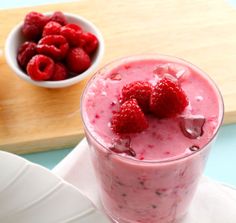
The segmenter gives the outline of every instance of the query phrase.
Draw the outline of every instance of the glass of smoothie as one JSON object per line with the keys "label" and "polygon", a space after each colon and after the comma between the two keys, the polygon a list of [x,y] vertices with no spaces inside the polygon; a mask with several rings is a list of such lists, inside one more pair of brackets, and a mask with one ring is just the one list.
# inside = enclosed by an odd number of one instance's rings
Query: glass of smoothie
{"label": "glass of smoothie", "polygon": [[82,118],[98,183],[100,198],[105,211],[115,223],[163,223],[176,222],[186,214],[205,166],[210,149],[216,138],[218,130],[222,123],[224,110],[222,96],[213,81],[201,70],[190,63],[178,58],[161,55],[137,55],[123,58],[113,61],[98,71],[88,83],[84,91],[81,102]]}

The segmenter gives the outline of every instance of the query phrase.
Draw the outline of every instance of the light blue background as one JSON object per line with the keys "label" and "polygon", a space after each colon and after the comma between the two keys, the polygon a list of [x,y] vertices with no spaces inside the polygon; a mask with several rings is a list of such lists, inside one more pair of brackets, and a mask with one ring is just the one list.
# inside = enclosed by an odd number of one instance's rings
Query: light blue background
{"label": "light blue background", "polygon": [[[231,184],[236,186],[236,136],[236,125],[228,125],[222,127],[219,133],[219,135],[213,148],[205,171],[205,175],[215,179],[226,183]],[[23,157],[31,161],[42,165],[50,169],[52,168],[72,150],[70,149],[65,149],[61,150],[22,155]],[[40,0],[36,1],[30,0],[26,0],[22,1],[18,0],[12,0],[8,1],[0,0],[0,9],[18,7],[22,7],[43,4],[55,3],[60,2],[69,2],[66,0]],[[236,0],[228,0],[229,5],[236,6]]]}
{"label": "light blue background", "polygon": [[[0,0],[0,9],[12,8],[21,7],[33,6],[37,5],[46,4],[51,4],[61,2],[68,2],[77,1],[75,0],[36,0],[10,0],[8,1],[4,0]],[[225,0],[228,4],[234,7],[236,7],[236,0]],[[76,0],[78,1],[80,0]]]}
{"label": "light blue background", "polygon": [[22,7],[33,6],[46,4],[50,4],[68,2],[77,1],[75,0],[43,0],[0,0],[0,9],[15,8]]}

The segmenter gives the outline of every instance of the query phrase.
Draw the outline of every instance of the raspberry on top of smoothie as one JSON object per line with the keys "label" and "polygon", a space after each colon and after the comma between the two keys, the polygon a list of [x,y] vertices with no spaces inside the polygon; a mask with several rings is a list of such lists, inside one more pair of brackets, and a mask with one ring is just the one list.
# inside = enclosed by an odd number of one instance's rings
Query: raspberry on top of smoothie
{"label": "raspberry on top of smoothie", "polygon": [[141,132],[147,128],[148,128],[148,123],[144,115],[144,114],[138,104],[137,100],[135,99],[129,99],[122,104],[119,111],[115,113],[114,114],[112,118],[111,124],[112,130],[116,133],[137,133]]}
{"label": "raspberry on top of smoothie", "polygon": [[158,118],[168,118],[176,116],[182,113],[188,104],[187,97],[184,92],[179,85],[177,81],[173,81],[167,77],[163,77],[154,87],[148,82],[136,81],[126,85],[122,89],[122,93],[121,102],[123,103],[119,111],[113,115],[112,120],[112,128],[115,133],[136,133],[140,132],[144,130],[148,127],[146,119],[144,113],[148,114],[150,112]]}
{"label": "raspberry on top of smoothie", "polygon": [[174,117],[182,113],[188,104],[188,100],[186,95],[184,91],[182,89],[177,80],[173,81],[170,78],[164,77],[157,83],[152,92],[150,100],[150,109],[153,114],[158,118],[169,118]]}
{"label": "raspberry on top of smoothie", "polygon": [[136,82],[132,82],[129,84],[125,85],[122,89],[121,103],[133,98],[137,100],[138,104],[144,113],[148,113],[150,111],[149,104],[150,98],[152,91],[152,86],[149,82],[139,81],[134,81]]}

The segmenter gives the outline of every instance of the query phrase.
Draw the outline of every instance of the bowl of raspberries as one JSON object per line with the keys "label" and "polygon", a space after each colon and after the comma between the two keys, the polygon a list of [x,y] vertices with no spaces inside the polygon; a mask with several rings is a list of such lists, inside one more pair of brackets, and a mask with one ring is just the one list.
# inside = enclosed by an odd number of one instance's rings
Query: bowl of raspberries
{"label": "bowl of raspberries", "polygon": [[69,86],[78,83],[89,75],[95,70],[102,58],[104,53],[104,44],[102,35],[96,26],[86,19],[78,15],[57,11],[44,14],[32,11],[25,15],[24,21],[17,25],[9,34],[6,41],[5,48],[6,60],[8,64],[19,77],[35,85],[48,88],[60,88]]}

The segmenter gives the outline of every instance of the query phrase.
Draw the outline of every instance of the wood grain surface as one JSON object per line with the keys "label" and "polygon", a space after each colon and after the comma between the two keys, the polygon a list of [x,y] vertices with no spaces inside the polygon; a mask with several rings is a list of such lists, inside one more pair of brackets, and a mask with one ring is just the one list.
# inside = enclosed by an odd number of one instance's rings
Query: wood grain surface
{"label": "wood grain surface", "polygon": [[6,63],[4,56],[4,43],[9,32],[15,25],[23,19],[25,14],[31,10],[42,12],[60,10],[78,14],[87,18],[97,25],[103,34],[106,46],[105,53],[101,66],[115,58],[133,54],[148,53],[160,53],[184,58],[201,68],[215,80],[222,92],[225,103],[225,123],[236,123],[236,9],[232,7],[225,0],[167,0],[163,1],[159,0],[138,1],[132,0],[121,1],[111,0],[82,0],[77,2],[39,6],[37,7],[6,10],[0,11],[0,149],[18,153],[32,152],[69,147],[76,145],[83,136],[83,131],[80,116],[80,96],[87,80],[74,86],[62,89],[46,89],[33,86],[16,77]]}

